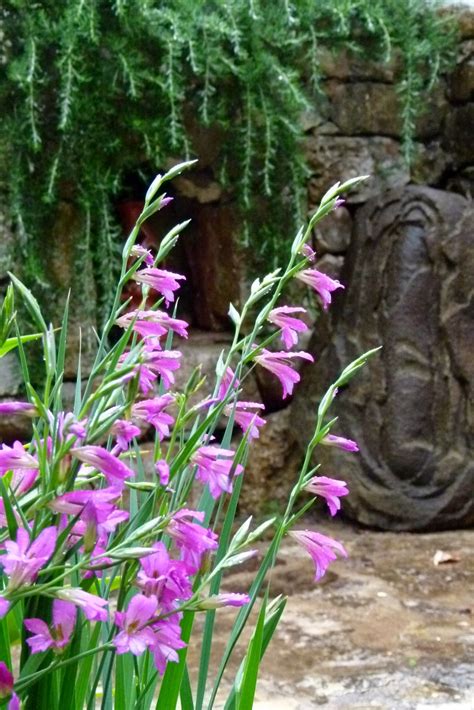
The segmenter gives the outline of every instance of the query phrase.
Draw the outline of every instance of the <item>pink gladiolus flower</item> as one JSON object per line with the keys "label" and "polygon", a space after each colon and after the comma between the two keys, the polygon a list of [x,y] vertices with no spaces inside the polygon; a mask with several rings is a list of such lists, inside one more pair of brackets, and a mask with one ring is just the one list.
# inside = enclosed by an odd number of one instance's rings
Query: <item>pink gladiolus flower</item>
{"label": "pink gladiolus flower", "polygon": [[25,619],[24,622],[26,629],[35,635],[26,640],[31,649],[32,654],[45,651],[50,648],[57,650],[61,650],[69,643],[76,621],[76,607],[72,603],[55,599],[52,606],[52,623],[51,630],[44,621],[38,618]]}
{"label": "pink gladiolus flower", "polygon": [[0,619],[4,617],[8,612],[10,607],[10,602],[2,596],[0,596]]}
{"label": "pink gladiolus flower", "polygon": [[107,541],[110,533],[114,532],[115,528],[121,523],[129,519],[129,512],[117,509],[115,506],[107,503],[98,503],[92,498],[84,507],[80,515],[80,519],[74,526],[70,534],[84,538],[84,549],[87,553],[93,550],[98,540]]}
{"label": "pink gladiolus flower", "polygon": [[15,441],[12,448],[5,444],[3,444],[0,449],[0,476],[4,475],[8,470],[27,469],[38,469],[38,461],[26,451],[23,445],[19,441]]}
{"label": "pink gladiolus flower", "polygon": [[130,651],[133,654],[137,656],[143,654],[149,646],[153,646],[155,639],[153,631],[147,624],[155,615],[158,604],[156,597],[153,596],[149,597],[139,594],[131,599],[126,612],[115,612],[115,624],[123,630],[113,639],[117,654],[122,654]]}
{"label": "pink gladiolus flower", "polygon": [[154,633],[154,639],[153,652],[155,665],[159,673],[163,675],[165,671],[168,662],[179,662],[179,657],[177,651],[186,647],[186,643],[181,640],[181,629],[175,615],[159,621],[153,625]]}
{"label": "pink gladiolus flower", "polygon": [[180,288],[178,280],[186,280],[185,276],[168,271],[150,267],[147,267],[136,272],[133,278],[138,282],[146,284],[164,296],[166,305],[174,301],[174,292]]}
{"label": "pink gladiolus flower", "polygon": [[14,679],[12,674],[4,662],[0,662],[0,702],[10,697],[9,703],[5,707],[9,710],[20,710],[20,705],[18,697],[14,692],[13,694]]}
{"label": "pink gladiolus flower", "polygon": [[39,475],[39,469],[17,469],[13,471],[13,476],[10,484],[12,489],[17,497],[29,491],[34,485]]}
{"label": "pink gladiolus flower", "polygon": [[349,452],[356,452],[360,450],[356,441],[329,434],[322,439],[321,444],[329,446],[333,446]]}
{"label": "pink gladiolus flower", "polygon": [[250,410],[260,410],[264,409],[264,405],[259,403],[251,402],[238,402],[234,405],[230,404],[224,408],[224,414],[229,417],[233,414],[235,422],[239,425],[245,434],[250,429],[248,440],[255,438],[259,438],[259,427],[265,425],[266,421],[258,415],[256,411],[247,411]]}
{"label": "pink gladiolus flower", "polygon": [[225,372],[223,376],[218,390],[217,399],[221,401],[226,398],[227,395],[232,385],[232,390],[237,390],[240,385],[240,381],[235,376],[235,374],[232,369],[228,367]]}
{"label": "pink gladiolus flower", "polygon": [[20,413],[33,417],[37,415],[37,410],[36,406],[28,402],[10,401],[0,402],[0,415],[10,415]]}
{"label": "pink gladiolus flower", "polygon": [[[231,471],[234,465],[233,459],[235,452],[231,450],[221,448],[217,446],[203,446],[196,451],[191,458],[191,462],[197,466],[197,477],[200,481],[209,485],[209,489],[212,497],[216,499],[224,492],[232,493],[232,480],[230,477]],[[235,467],[234,476],[240,475],[243,471],[243,467],[239,464]]]}
{"label": "pink gladiolus flower", "polygon": [[160,310],[146,310],[142,311],[138,310],[134,310],[123,315],[115,322],[121,327],[128,328],[135,319],[133,329],[143,337],[161,337],[167,334],[171,330],[184,338],[188,338],[187,328],[189,327],[187,322],[183,320],[173,318],[165,312]]}
{"label": "pink gladiolus flower", "polygon": [[296,278],[310,286],[318,293],[323,303],[324,311],[328,308],[331,303],[331,294],[334,290],[346,288],[340,282],[331,278],[325,274],[314,269],[306,269],[296,274]]}
{"label": "pink gladiolus flower", "polygon": [[12,674],[6,665],[2,660],[0,663],[0,699],[4,699],[9,697],[12,692],[14,683],[14,679]]}
{"label": "pink gladiolus flower", "polygon": [[314,262],[316,258],[316,254],[309,244],[303,244],[303,245],[300,250],[302,255],[306,257],[310,262],[314,263]]}
{"label": "pink gladiolus flower", "polygon": [[0,563],[9,579],[8,590],[13,590],[23,585],[34,582],[39,571],[48,561],[54,552],[57,536],[57,529],[53,526],[43,529],[36,539],[31,542],[28,532],[22,527],[18,527],[16,541],[7,540],[4,544],[7,554],[0,556]]}
{"label": "pink gladiolus flower", "polygon": [[102,472],[106,478],[108,483],[116,486],[123,487],[124,480],[135,475],[132,469],[127,466],[118,458],[102,447],[91,445],[72,449],[70,453],[83,462]]}
{"label": "pink gladiolus flower", "polygon": [[306,313],[306,309],[299,307],[282,306],[271,311],[268,316],[268,320],[282,329],[281,338],[286,349],[289,350],[298,343],[298,333],[306,332],[309,328],[305,323],[297,318],[293,318],[290,314],[295,313]]}
{"label": "pink gladiolus flower", "polygon": [[160,460],[155,463],[155,469],[159,477],[160,483],[161,485],[165,486],[169,484],[170,470],[168,465],[165,460]]}
{"label": "pink gladiolus flower", "polygon": [[196,572],[200,566],[202,557],[205,552],[216,550],[218,546],[218,540],[217,536],[211,529],[207,529],[197,523],[191,522],[192,517],[201,522],[204,520],[204,512],[182,509],[175,514],[166,529],[167,534],[173,539],[178,547],[182,552],[182,556],[188,570],[192,574]]}
{"label": "pink gladiolus flower", "polygon": [[192,587],[190,582],[186,565],[181,561],[171,559],[165,546],[161,541],[153,545],[154,553],[141,558],[140,562],[141,568],[137,576],[137,584],[142,590],[146,596],[153,596],[157,598],[161,609],[165,611],[170,611],[177,600],[189,599],[192,594]]}
{"label": "pink gladiolus flower", "polygon": [[233,593],[222,593],[217,595],[213,595],[199,602],[199,608],[205,610],[211,610],[227,606],[240,607],[249,603],[251,598],[247,594]]}
{"label": "pink gladiolus flower", "polygon": [[86,489],[88,490],[76,490],[59,496],[50,503],[49,507],[56,512],[76,516],[80,514],[86,504],[93,500],[96,506],[114,502],[118,500],[122,493],[121,488],[114,486],[96,490]]}
{"label": "pink gladiolus flower", "polygon": [[175,378],[173,373],[181,367],[181,361],[182,353],[176,350],[162,351],[157,351],[156,349],[146,346],[143,352],[144,365],[141,366],[148,368],[156,375],[160,375],[165,389],[168,390],[175,382]]}
{"label": "pink gladiolus flower", "polygon": [[347,552],[341,543],[325,535],[315,532],[306,530],[302,531],[291,531],[289,534],[297,540],[311,556],[315,565],[315,581],[319,581],[324,575],[330,563],[337,559],[337,553],[344,557],[347,557]]}
{"label": "pink gladiolus flower", "polygon": [[332,517],[341,509],[341,504],[339,498],[344,496],[349,493],[346,482],[341,480],[332,479],[324,476],[314,476],[305,487],[305,489],[313,494],[320,496],[326,499],[327,504]]}
{"label": "pink gladiolus flower", "polygon": [[292,358],[301,358],[313,362],[314,360],[310,354],[303,351],[297,352],[271,352],[263,348],[259,355],[255,356],[255,361],[268,370],[277,376],[281,383],[283,388],[283,399],[292,394],[294,385],[300,381],[300,374],[291,368],[288,360]]}
{"label": "pink gladiolus flower", "polygon": [[126,420],[116,420],[111,429],[111,434],[116,437],[117,447],[122,451],[127,450],[129,445],[133,438],[139,436],[141,432],[140,428],[136,426],[131,422]]}
{"label": "pink gladiolus flower", "polygon": [[170,435],[170,431],[169,427],[174,424],[174,418],[170,415],[163,411],[168,406],[174,402],[174,398],[168,394],[163,395],[163,396],[141,401],[132,406],[132,418],[139,421],[144,421],[153,425],[158,433],[160,440]]}
{"label": "pink gladiolus flower", "polygon": [[132,247],[130,254],[138,258],[144,257],[144,263],[148,266],[153,266],[154,258],[150,250],[145,249],[142,245],[137,244]]}
{"label": "pink gladiolus flower", "polygon": [[90,621],[107,621],[107,610],[103,607],[107,607],[107,600],[90,593],[84,591],[80,588],[63,588],[54,592],[58,598],[70,602],[83,611],[86,618]]}

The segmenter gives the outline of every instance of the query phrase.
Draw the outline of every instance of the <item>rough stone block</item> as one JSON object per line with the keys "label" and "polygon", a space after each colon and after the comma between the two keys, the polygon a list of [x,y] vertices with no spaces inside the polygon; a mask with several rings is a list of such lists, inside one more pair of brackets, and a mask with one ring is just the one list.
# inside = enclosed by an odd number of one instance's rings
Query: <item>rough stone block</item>
{"label": "rough stone block", "polygon": [[313,207],[318,204],[325,191],[337,181],[342,181],[364,174],[370,175],[371,179],[363,183],[356,189],[351,191],[347,197],[348,203],[359,204],[388,188],[397,187],[407,184],[410,178],[409,172],[401,154],[400,144],[391,138],[379,137],[350,137],[319,135],[311,135],[305,140],[305,152],[312,175],[308,185],[309,205]]}

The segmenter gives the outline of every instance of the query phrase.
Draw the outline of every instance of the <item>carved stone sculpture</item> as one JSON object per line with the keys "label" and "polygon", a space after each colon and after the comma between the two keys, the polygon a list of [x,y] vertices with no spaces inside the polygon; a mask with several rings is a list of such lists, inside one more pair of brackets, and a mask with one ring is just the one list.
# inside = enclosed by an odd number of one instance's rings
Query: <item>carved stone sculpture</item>
{"label": "carved stone sculpture", "polygon": [[417,530],[466,526],[474,523],[474,413],[472,409],[474,384],[474,214],[468,200],[458,195],[428,188],[408,187],[372,199],[357,212],[352,244],[347,254],[343,279],[347,289],[336,299],[331,322],[316,331],[310,348],[320,365],[305,371],[302,385],[293,404],[293,429],[303,444],[318,399],[339,371],[361,352],[382,344],[383,349],[351,383],[339,392],[331,412],[340,417],[333,432],[358,440],[361,452],[353,456],[334,448],[317,448],[322,474],[348,481],[352,493],[344,502],[344,509],[350,516],[367,525],[396,530]]}

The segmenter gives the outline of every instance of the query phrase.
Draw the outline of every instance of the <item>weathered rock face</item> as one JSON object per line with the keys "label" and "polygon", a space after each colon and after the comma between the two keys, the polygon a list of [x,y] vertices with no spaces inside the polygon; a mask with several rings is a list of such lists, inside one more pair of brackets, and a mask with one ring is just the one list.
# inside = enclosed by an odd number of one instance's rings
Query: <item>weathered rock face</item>
{"label": "weathered rock face", "polygon": [[359,187],[348,194],[348,202],[355,204],[362,203],[385,189],[401,186],[409,182],[409,172],[403,161],[399,142],[390,138],[376,136],[364,137],[324,135],[315,134],[308,137],[304,146],[312,176],[309,181],[308,192],[309,203],[312,208],[318,204],[325,191],[338,180],[342,181],[364,174],[373,176],[373,180],[362,183]]}
{"label": "weathered rock face", "polygon": [[201,328],[212,330],[224,330],[228,328],[229,320],[227,315],[230,302],[238,303],[240,293],[237,255],[235,242],[236,220],[234,209],[227,205],[205,204],[195,211],[195,223],[191,224],[183,243],[190,273],[190,284],[193,296],[193,308],[196,324]]}
{"label": "weathered rock face", "polygon": [[265,513],[277,509],[283,509],[293,485],[296,481],[301,460],[297,446],[295,436],[291,431],[292,406],[287,409],[264,416],[267,423],[260,431],[260,438],[253,441],[250,450],[248,461],[245,468],[245,477],[239,505],[240,511],[252,515]]}
{"label": "weathered rock face", "polygon": [[352,491],[344,507],[350,516],[365,524],[383,528],[417,530],[467,525],[474,523],[474,463],[472,456],[474,429],[472,398],[474,387],[474,250],[474,213],[468,201],[461,196],[428,188],[406,187],[370,201],[357,213],[352,245],[347,254],[345,280],[348,287],[333,309],[332,335],[316,333],[311,348],[318,356],[319,366],[305,371],[305,387],[300,389],[293,404],[292,430],[301,443],[311,424],[315,403],[340,370],[360,353],[382,344],[383,350],[338,396],[331,411],[338,416],[337,431],[360,442],[360,455],[350,455],[334,448],[317,451],[326,475],[347,480]]}
{"label": "weathered rock face", "polygon": [[76,205],[71,202],[62,201],[59,205],[55,221],[49,237],[47,265],[48,280],[51,286],[52,297],[41,301],[48,310],[48,317],[52,319],[55,326],[60,326],[68,292],[71,291],[68,335],[68,346],[66,354],[64,379],[67,380],[76,378],[79,347],[79,341],[81,337],[81,367],[83,375],[89,374],[96,351],[96,342],[93,330],[97,325],[96,320],[97,298],[91,257],[85,240],[83,219]]}

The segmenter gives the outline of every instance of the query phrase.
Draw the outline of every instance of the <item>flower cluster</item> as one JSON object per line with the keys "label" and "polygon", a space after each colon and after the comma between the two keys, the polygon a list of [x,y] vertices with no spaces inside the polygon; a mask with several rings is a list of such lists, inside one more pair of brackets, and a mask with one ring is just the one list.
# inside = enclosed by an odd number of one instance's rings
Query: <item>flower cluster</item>
{"label": "flower cluster", "polygon": [[[249,520],[232,536],[233,524],[249,446],[265,428],[264,403],[247,400],[242,394],[244,379],[253,367],[263,367],[280,380],[283,399],[291,395],[300,378],[294,361],[314,362],[311,353],[293,349],[309,327],[302,306],[277,305],[287,281],[297,278],[315,289],[325,309],[331,304],[331,294],[344,286],[310,266],[315,257],[304,236],[294,248],[286,272],[255,281],[240,315],[234,307],[235,339],[216,367],[217,378],[212,394],[193,407],[189,400],[200,384],[192,376],[183,393],[175,392],[175,375],[183,356],[172,340],[188,337],[189,325],[167,309],[174,304],[183,276],[156,266],[176,241],[179,229],[164,237],[158,256],[135,243],[141,219],[125,246],[121,282],[116,305],[127,280],[133,279],[141,291],[141,304],[129,311],[117,305],[105,327],[97,359],[85,389],[77,392],[73,412],[61,410],[62,371],[55,367],[50,330],[43,332],[44,357],[49,379],[43,402],[36,393],[31,402],[1,402],[0,416],[21,413],[35,418],[32,442],[0,445],[0,618],[8,616],[13,625],[24,609],[23,627],[17,630],[23,640],[22,663],[32,654],[47,653],[45,673],[61,674],[63,665],[80,664],[90,655],[103,653],[152,655],[157,674],[135,682],[140,691],[166,673],[167,663],[183,663],[187,646],[182,629],[184,615],[255,604],[267,571],[274,562],[274,549],[264,557],[262,572],[250,596],[239,591],[219,592],[224,570],[256,554],[249,546],[268,526],[276,526],[275,540],[289,533],[312,555],[318,581],[337,555],[346,556],[343,544],[317,532],[291,530],[298,498],[304,490],[325,500],[332,516],[338,512],[348,489],[344,481],[311,474],[307,457],[280,522],[273,519],[251,532]],[[7,699],[13,709],[39,677],[21,675],[15,686],[8,666],[0,663],[0,699]],[[357,452],[357,443],[331,433],[322,413],[312,441]],[[165,177],[159,176],[148,191],[144,215],[167,204],[164,197],[152,198]],[[240,328],[255,304],[265,298],[265,303],[247,331]],[[118,342],[109,349],[106,341],[113,325],[121,328]],[[222,442],[216,432],[222,420],[227,428]],[[280,336],[285,350],[273,350],[272,343]],[[328,408],[337,390],[336,382],[325,401]],[[158,296],[150,303],[149,290]],[[94,706],[93,694],[86,705]]]}

